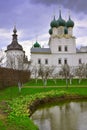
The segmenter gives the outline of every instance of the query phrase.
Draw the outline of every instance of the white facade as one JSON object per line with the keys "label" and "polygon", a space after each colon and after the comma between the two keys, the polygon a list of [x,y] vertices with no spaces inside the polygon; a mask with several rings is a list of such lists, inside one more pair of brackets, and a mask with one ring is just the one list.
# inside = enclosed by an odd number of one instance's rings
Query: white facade
{"label": "white facade", "polygon": [[[51,31],[48,44],[49,44],[49,48],[48,49],[46,48],[41,48],[37,46],[34,47],[34,46],[31,48],[31,55],[32,67],[36,65],[37,67],[41,64],[48,66],[56,66],[54,67],[58,70],[60,69],[61,65],[63,65],[67,63],[71,68],[74,68],[78,66],[83,63],[87,64],[87,47],[81,47],[81,49],[79,50],[76,49],[76,39],[74,35],[73,37],[73,26],[74,26],[73,22],[70,18],[69,16],[69,20],[68,20],[66,29],[67,29],[67,33],[63,32],[66,31],[64,30],[66,25],[64,26],[56,26],[55,24],[56,20],[55,19],[50,23],[54,22],[55,23],[50,25],[52,25],[51,27]],[[33,44],[35,45],[37,43]],[[59,19],[61,19],[60,17]]]}

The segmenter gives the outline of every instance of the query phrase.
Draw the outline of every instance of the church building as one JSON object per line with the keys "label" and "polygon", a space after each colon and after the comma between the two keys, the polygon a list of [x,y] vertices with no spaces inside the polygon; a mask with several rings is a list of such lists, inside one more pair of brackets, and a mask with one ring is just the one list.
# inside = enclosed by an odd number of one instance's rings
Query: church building
{"label": "church building", "polygon": [[[43,48],[36,40],[36,43],[32,46],[31,51],[31,68],[35,66],[38,68],[40,64],[47,66],[55,66],[55,68],[57,71],[58,72],[63,64],[68,64],[72,70],[83,63],[86,64],[87,64],[87,46],[83,47],[82,47],[79,49],[76,48],[76,38],[73,34],[74,24],[74,20],[73,22],[71,18],[69,15],[68,21],[66,21],[62,18],[61,11],[59,13],[59,17],[57,20],[54,15],[54,17],[50,24],[49,34],[50,34],[49,40],[48,43],[49,47],[47,48]],[[17,30],[15,26],[13,30],[12,40],[11,44],[7,46],[6,55],[7,59],[7,63],[6,67],[16,69],[22,70],[26,68],[28,68],[28,63],[29,63],[27,58],[25,54],[25,52],[22,47],[18,42],[17,35]]]}
{"label": "church building", "polygon": [[74,20],[73,22],[71,18],[69,15],[68,21],[66,21],[62,18],[61,11],[59,13],[59,17],[57,20],[54,15],[54,17],[50,24],[49,34],[50,34],[49,40],[48,42],[49,48],[42,48],[38,42],[36,40],[36,43],[32,46],[31,51],[31,66],[37,66],[37,67],[41,64],[45,65],[46,66],[55,66],[56,69],[60,71],[61,65],[68,64],[72,69],[78,66],[83,63],[86,64],[87,64],[87,45],[86,47],[82,47],[79,49],[76,48],[76,38],[73,34],[74,24]]}

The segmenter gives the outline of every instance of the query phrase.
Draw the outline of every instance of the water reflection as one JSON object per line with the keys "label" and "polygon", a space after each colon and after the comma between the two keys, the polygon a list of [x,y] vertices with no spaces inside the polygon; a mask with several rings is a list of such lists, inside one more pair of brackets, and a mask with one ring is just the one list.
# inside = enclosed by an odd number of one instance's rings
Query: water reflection
{"label": "water reflection", "polygon": [[37,125],[38,125],[40,130],[87,130],[87,102],[69,102],[71,103],[64,104],[61,106],[58,105],[54,106],[42,108],[36,111],[32,116],[32,118]]}

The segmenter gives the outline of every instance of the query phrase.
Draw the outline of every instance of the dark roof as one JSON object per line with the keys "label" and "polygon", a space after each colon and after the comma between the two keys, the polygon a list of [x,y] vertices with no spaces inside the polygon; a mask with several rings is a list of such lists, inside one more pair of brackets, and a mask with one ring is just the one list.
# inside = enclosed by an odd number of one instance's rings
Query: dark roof
{"label": "dark roof", "polygon": [[22,46],[18,43],[17,38],[17,36],[16,31],[17,33],[16,27],[14,27],[13,32],[12,38],[13,36],[12,43],[11,44],[7,46],[7,50],[5,51],[12,50],[22,50],[23,52],[23,50]]}
{"label": "dark roof", "polygon": [[50,48],[31,48],[31,53],[37,53],[37,54],[39,53],[42,54],[40,53],[45,54],[51,54],[51,52]]}
{"label": "dark roof", "polygon": [[10,50],[23,50],[22,46],[17,43],[18,42],[12,42],[11,44],[7,46],[7,51]]}

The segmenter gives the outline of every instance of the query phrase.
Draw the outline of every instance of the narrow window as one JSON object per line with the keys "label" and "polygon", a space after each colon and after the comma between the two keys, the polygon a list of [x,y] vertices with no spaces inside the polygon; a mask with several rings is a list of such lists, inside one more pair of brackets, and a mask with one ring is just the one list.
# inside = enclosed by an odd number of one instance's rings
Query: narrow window
{"label": "narrow window", "polygon": [[79,64],[82,64],[82,62],[80,58],[79,60]]}
{"label": "narrow window", "polygon": [[65,51],[68,51],[68,49],[66,45],[65,47]]}
{"label": "narrow window", "polygon": [[58,59],[58,64],[61,64],[61,59]]}
{"label": "narrow window", "polygon": [[67,59],[65,59],[64,62],[64,64],[67,64]]}
{"label": "narrow window", "polygon": [[38,59],[38,64],[41,64],[41,59]]}
{"label": "narrow window", "polygon": [[45,64],[48,64],[48,59],[45,59]]}
{"label": "narrow window", "polygon": [[58,51],[61,51],[61,46],[59,46],[58,49]]}

